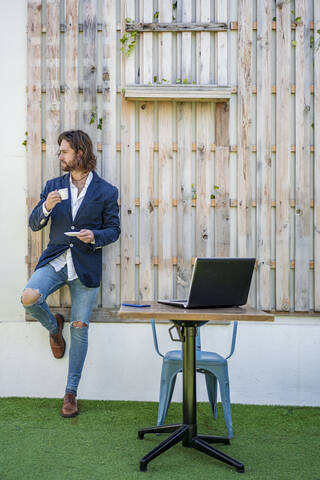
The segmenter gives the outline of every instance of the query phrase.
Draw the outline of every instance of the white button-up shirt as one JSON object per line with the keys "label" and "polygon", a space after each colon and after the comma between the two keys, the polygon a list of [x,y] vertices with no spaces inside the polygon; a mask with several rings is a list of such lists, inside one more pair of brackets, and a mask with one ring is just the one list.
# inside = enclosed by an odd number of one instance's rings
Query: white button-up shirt
{"label": "white button-up shirt", "polygon": [[[78,278],[74,266],[71,253],[71,249],[69,248],[58,257],[49,263],[54,267],[55,271],[60,271],[67,263],[68,281]],[[70,183],[71,201],[72,215],[72,219],[74,219],[78,211],[83,200],[89,185],[92,180],[93,176],[91,171],[88,176],[85,184],[82,190],[78,196],[78,190],[76,186],[72,183],[71,173],[70,176]],[[45,201],[43,204],[43,211],[46,216],[50,214],[45,207]],[[74,246],[71,243],[70,246]]]}

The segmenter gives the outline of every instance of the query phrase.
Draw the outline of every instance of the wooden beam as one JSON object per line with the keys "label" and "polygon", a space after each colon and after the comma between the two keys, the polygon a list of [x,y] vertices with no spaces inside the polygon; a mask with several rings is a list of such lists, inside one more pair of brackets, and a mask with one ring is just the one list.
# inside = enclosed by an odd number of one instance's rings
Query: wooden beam
{"label": "wooden beam", "polygon": [[[197,150],[202,148],[202,146],[192,142],[191,147],[192,152],[196,152]],[[229,145],[229,149],[231,153],[238,153],[238,145]],[[177,143],[173,141],[172,146],[172,151],[177,152],[178,150]],[[41,151],[46,151],[46,141],[42,139]],[[159,146],[158,142],[154,142],[154,152],[159,152]],[[135,142],[135,151],[138,152],[140,151],[140,142]],[[121,144],[119,141],[116,145],[116,151],[121,153]],[[103,147],[102,143],[97,143],[97,151],[103,151]],[[216,144],[212,143],[210,148],[212,153],[216,151]],[[296,145],[291,145],[290,149],[291,153],[296,153]],[[256,145],[251,145],[251,151],[256,154],[257,149]],[[277,145],[272,145],[271,149],[272,153],[276,153],[277,149]],[[313,153],[315,152],[315,146],[310,144],[310,152]]]}
{"label": "wooden beam", "polygon": [[[231,31],[236,30],[238,30],[238,23],[237,21],[234,21],[230,22],[230,29]],[[291,29],[294,30],[297,28],[298,23],[294,22],[291,22]],[[276,30],[277,28],[277,23],[276,21],[272,21],[272,30]],[[257,22],[253,22],[252,25],[252,30],[257,30]],[[310,22],[310,30],[314,30],[314,22]]]}
{"label": "wooden beam", "polygon": [[183,101],[188,101],[192,100],[199,101],[207,101],[224,102],[231,97],[231,87],[227,86],[207,85],[190,85],[134,85],[126,86],[124,92],[124,97],[128,100],[136,100],[143,101],[152,100],[166,101],[170,100]]}
{"label": "wooden beam", "polygon": [[126,23],[125,28],[126,32],[199,32],[203,31],[214,32],[220,32],[229,30],[227,24],[223,22],[219,23],[212,23],[214,22],[206,23],[189,22],[185,23],[167,23],[163,22],[159,23],[141,23]]}

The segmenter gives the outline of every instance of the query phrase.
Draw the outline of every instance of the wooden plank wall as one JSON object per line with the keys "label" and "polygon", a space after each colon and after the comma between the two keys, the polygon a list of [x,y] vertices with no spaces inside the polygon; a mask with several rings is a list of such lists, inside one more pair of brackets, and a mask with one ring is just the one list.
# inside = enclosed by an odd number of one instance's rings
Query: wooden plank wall
{"label": "wooden plank wall", "polygon": [[[320,9],[316,0],[179,0],[175,1],[115,0],[28,0],[28,210],[32,209],[46,180],[60,173],[56,155],[58,133],[63,129],[82,128],[92,136],[98,159],[98,173],[120,188],[122,234],[120,241],[103,250],[103,279],[98,303],[101,308],[114,310],[123,299],[144,299],[187,295],[193,262],[196,256],[254,256],[258,259],[249,303],[268,310],[291,311],[320,311],[320,183],[317,179],[320,163],[320,86],[319,82],[320,66]],[[232,97],[231,102],[127,101],[124,94],[127,85],[155,85],[160,84],[231,85]],[[227,22],[228,32],[187,32],[141,33],[123,42],[127,18],[139,22]],[[29,269],[31,273],[48,235],[29,234]],[[51,297],[51,305],[68,305],[70,301],[68,290]],[[137,42],[128,58],[119,50],[133,41]]]}

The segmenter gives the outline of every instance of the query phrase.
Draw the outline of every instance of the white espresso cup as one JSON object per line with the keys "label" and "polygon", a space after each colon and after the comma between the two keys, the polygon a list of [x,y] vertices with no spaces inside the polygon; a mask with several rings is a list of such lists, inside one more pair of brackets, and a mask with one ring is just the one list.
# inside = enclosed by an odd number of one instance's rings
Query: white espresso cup
{"label": "white espresso cup", "polygon": [[59,189],[58,192],[61,198],[61,200],[65,200],[68,199],[68,188],[62,188],[64,189]]}

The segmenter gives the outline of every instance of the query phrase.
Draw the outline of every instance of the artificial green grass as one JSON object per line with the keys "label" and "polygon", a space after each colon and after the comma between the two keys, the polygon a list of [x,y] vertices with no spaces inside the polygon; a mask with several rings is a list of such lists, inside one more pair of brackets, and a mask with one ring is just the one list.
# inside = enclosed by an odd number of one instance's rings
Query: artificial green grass
{"label": "artificial green grass", "polygon": [[[147,435],[142,441],[137,438],[138,427],[151,426],[155,424],[158,404],[149,402],[79,401],[80,416],[72,419],[64,419],[59,416],[62,400],[48,399],[2,398],[0,402],[0,480],[93,480],[97,479],[124,480],[146,479],[163,480],[213,479],[217,480],[239,478],[262,480],[278,479],[285,480],[320,480],[320,408],[231,405],[235,435],[230,445],[216,445],[223,451],[245,464],[245,474],[240,474],[228,466],[196,450],[183,447],[179,444],[149,463],[147,472],[139,472],[139,460],[162,440],[165,436]],[[219,407],[217,422],[212,419],[208,404],[199,402],[197,412],[199,434],[226,435],[222,412]],[[181,405],[172,403],[165,423],[179,423],[181,419]]]}

